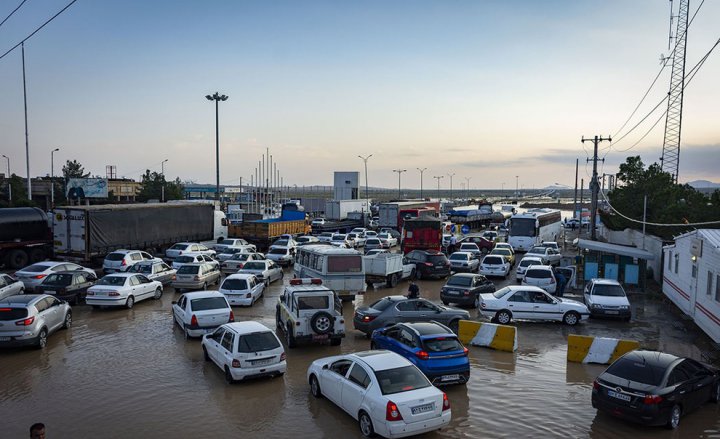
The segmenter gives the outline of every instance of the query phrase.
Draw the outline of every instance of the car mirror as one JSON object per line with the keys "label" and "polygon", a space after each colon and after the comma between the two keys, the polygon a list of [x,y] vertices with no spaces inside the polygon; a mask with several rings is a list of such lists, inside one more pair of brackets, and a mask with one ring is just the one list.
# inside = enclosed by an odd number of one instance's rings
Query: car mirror
{"label": "car mirror", "polygon": [[176,305],[177,303],[177,301],[172,301],[171,303],[172,305]]}
{"label": "car mirror", "polygon": [[329,369],[329,365],[326,364],[322,366],[323,371],[324,370],[328,370]]}

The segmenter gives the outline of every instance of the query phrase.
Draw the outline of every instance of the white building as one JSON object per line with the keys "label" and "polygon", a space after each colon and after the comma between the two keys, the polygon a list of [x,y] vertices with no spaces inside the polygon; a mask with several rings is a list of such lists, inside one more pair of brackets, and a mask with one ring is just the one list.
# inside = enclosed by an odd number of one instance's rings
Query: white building
{"label": "white building", "polygon": [[333,200],[339,201],[340,200],[355,200],[359,199],[359,172],[334,172],[334,183]]}
{"label": "white building", "polygon": [[700,229],[676,237],[675,243],[664,247],[663,293],[671,300],[716,342],[720,344],[720,229]]}

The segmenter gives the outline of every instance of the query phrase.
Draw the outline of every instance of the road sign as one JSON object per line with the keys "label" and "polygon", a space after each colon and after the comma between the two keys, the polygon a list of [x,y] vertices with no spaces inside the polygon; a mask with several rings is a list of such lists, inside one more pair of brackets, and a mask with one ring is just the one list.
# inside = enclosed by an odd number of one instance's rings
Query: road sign
{"label": "road sign", "polygon": [[461,233],[464,234],[468,234],[470,231],[470,227],[467,225],[463,225],[461,229]]}

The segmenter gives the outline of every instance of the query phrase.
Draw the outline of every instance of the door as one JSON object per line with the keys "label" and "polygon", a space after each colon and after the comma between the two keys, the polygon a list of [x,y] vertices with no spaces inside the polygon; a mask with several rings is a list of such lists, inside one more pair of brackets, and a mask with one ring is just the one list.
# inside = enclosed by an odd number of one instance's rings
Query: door
{"label": "door", "polygon": [[609,279],[617,280],[618,279],[618,275],[619,267],[617,263],[606,263],[604,267],[604,278]]}
{"label": "door", "polygon": [[232,367],[232,356],[235,340],[235,334],[230,331],[225,331],[219,346],[217,350],[217,363],[223,370],[225,366]]}
{"label": "door", "polygon": [[560,308],[560,304],[555,301],[548,293],[530,292],[533,302],[533,312],[536,316],[535,319],[552,320],[561,320],[563,314]]}
{"label": "door", "polygon": [[410,322],[417,321],[419,317],[419,312],[417,309],[417,300],[406,300],[398,303],[395,307],[395,318],[391,319],[393,320],[384,322],[384,324],[388,324],[402,322]]}
{"label": "door", "polygon": [[625,275],[624,280],[624,284],[639,285],[639,266],[636,264],[627,264],[624,271]]}
{"label": "door", "polygon": [[593,279],[598,277],[598,263],[596,262],[585,262],[584,267],[584,274],[583,279],[586,281]]}
{"label": "door", "polygon": [[174,317],[180,327],[184,329],[185,315],[186,299],[186,295],[181,295],[177,303],[173,305],[173,311]]}
{"label": "door", "polygon": [[423,299],[417,299],[417,308],[418,314],[416,317],[417,321],[423,321],[437,320],[447,324],[448,320],[448,317],[443,316],[439,307],[428,301]]}
{"label": "door", "polygon": [[222,364],[220,364],[218,357],[218,352],[221,346],[220,345],[225,332],[225,329],[221,327],[216,330],[207,340],[206,347],[208,354],[212,361],[214,362],[222,369],[224,368]]}
{"label": "door", "polygon": [[345,411],[355,417],[359,412],[359,410],[370,383],[370,378],[368,372],[361,366],[357,363],[354,363],[346,381],[343,386],[342,389],[341,399],[342,407]]}
{"label": "door", "polygon": [[521,290],[516,292],[507,299],[507,307],[512,312],[513,318],[520,319],[534,319],[533,315],[534,305],[530,291]]}
{"label": "door", "polygon": [[342,390],[348,371],[352,365],[352,361],[343,359],[330,364],[327,370],[325,370],[321,377],[321,388],[324,395],[338,406],[342,407],[342,400],[341,398]]}
{"label": "door", "polygon": [[45,312],[47,313],[46,322],[51,332],[55,330],[63,323],[64,319],[63,307],[60,306],[61,302],[57,298],[53,297],[49,297],[44,299],[47,304],[47,308]]}

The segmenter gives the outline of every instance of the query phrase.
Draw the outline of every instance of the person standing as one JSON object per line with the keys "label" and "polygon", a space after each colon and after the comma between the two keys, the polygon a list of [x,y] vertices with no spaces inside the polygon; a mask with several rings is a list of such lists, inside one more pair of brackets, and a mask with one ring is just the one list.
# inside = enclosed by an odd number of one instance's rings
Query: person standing
{"label": "person standing", "polygon": [[567,281],[563,274],[562,274],[560,270],[554,269],[554,273],[556,278],[557,285],[556,294],[557,297],[563,297],[564,293],[565,286],[567,282]]}
{"label": "person standing", "polygon": [[411,279],[409,282],[408,292],[407,297],[409,299],[416,299],[420,297],[420,291],[418,285]]}
{"label": "person standing", "polygon": [[455,252],[456,251],[457,239],[455,235],[453,234],[450,239],[448,247],[448,254],[451,254]]}

